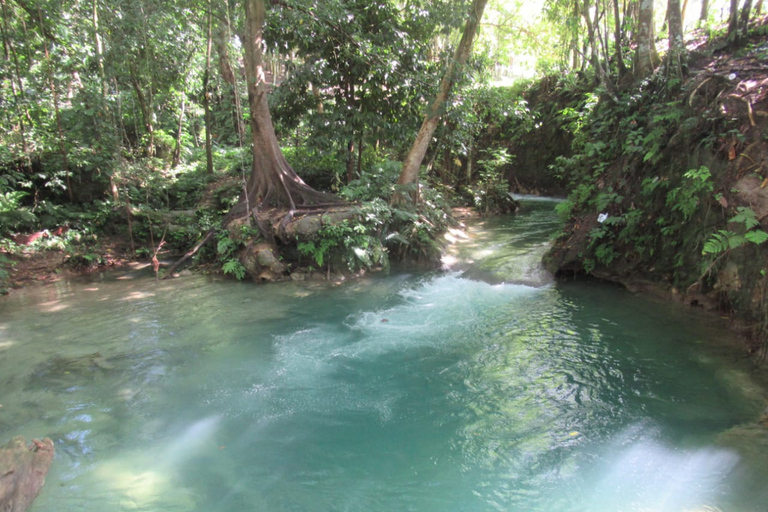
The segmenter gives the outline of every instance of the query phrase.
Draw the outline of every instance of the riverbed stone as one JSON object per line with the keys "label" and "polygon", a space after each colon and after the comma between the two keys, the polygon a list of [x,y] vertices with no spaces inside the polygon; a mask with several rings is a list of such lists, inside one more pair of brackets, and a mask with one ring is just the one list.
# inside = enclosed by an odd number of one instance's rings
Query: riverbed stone
{"label": "riverbed stone", "polygon": [[31,445],[27,446],[23,437],[17,436],[0,448],[0,511],[5,512],[24,512],[29,508],[44,484],[46,475],[54,458],[54,446],[51,439],[46,438],[41,441],[33,440]]}

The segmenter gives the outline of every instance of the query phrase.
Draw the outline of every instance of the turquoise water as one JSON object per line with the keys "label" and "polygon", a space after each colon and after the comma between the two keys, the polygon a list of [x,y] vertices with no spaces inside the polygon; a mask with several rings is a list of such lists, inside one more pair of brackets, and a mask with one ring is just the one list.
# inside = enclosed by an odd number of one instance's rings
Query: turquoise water
{"label": "turquoise water", "polygon": [[259,286],[194,276],[158,282],[143,275],[128,273],[19,291],[0,301],[0,443],[15,435],[53,438],[58,452],[47,482],[31,511],[521,511],[763,511],[768,500],[765,435],[752,426],[766,406],[765,394],[738,353],[721,342],[730,335],[708,319],[666,303],[651,302],[600,283],[552,283],[536,263],[558,223],[549,201],[528,202],[518,216],[479,223],[452,235],[457,242],[446,258],[447,271],[422,275],[399,273],[340,284],[298,283]]}

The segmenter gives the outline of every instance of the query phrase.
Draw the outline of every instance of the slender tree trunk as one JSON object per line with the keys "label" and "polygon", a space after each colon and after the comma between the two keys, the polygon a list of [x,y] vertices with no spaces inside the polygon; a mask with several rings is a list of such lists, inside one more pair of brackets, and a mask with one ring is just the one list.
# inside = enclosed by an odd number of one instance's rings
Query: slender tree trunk
{"label": "slender tree trunk", "polygon": [[362,132],[358,140],[357,151],[357,176],[359,179],[362,175],[362,164],[363,142],[363,137]]}
{"label": "slender tree trunk", "polygon": [[755,5],[755,16],[760,16],[762,13],[763,0],[758,0],[756,4]]}
{"label": "slender tree trunk", "polygon": [[313,82],[310,82],[309,84],[312,95],[316,102],[316,111],[319,115],[324,113],[324,106],[320,92]]}
{"label": "slender tree trunk", "polygon": [[615,89],[604,67],[599,55],[599,44],[603,44],[599,32],[599,22],[598,20],[599,6],[595,6],[595,19],[591,19],[589,9],[590,7],[586,1],[582,6],[582,15],[587,25],[587,30],[591,48],[590,61],[595,71],[597,77],[601,85],[610,93],[615,95]]}
{"label": "slender tree trunk", "polygon": [[430,142],[443,113],[444,107],[453,84],[460,70],[465,64],[470,54],[479,23],[488,0],[473,0],[462,37],[452,60],[448,64],[446,72],[441,81],[437,95],[432,103],[428,108],[425,118],[412,147],[405,160],[398,182],[398,186],[415,185],[414,189],[407,194],[397,190],[392,199],[393,204],[403,204],[410,198],[414,203],[418,201],[418,176],[420,167]]}
{"label": "slender tree trunk", "polygon": [[617,62],[617,65],[619,81],[626,75],[627,69],[623,57],[623,41],[621,17],[621,13],[619,5],[619,0],[613,0],[614,22],[615,57]]}
{"label": "slender tree trunk", "polygon": [[97,64],[102,87],[102,97],[105,102],[108,95],[108,88],[103,59],[103,46],[99,30],[98,4],[98,0],[93,0],[92,5],[92,16],[94,44],[97,60]]}
{"label": "slender tree trunk", "polygon": [[208,7],[207,32],[206,61],[206,65],[203,77],[203,102],[204,110],[205,132],[206,166],[206,170],[207,174],[212,175],[214,171],[213,165],[212,144],[212,115],[210,107],[210,87],[209,83],[212,46],[212,19],[211,2],[208,0]]}
{"label": "slender tree trunk", "polygon": [[749,20],[751,15],[752,5],[752,0],[746,0],[742,8],[740,15],[739,26],[742,37],[746,37],[748,30]]}
{"label": "slender tree trunk", "polygon": [[183,133],[183,123],[185,112],[186,101],[186,97],[183,96],[180,110],[179,119],[175,144],[171,167],[174,168],[178,166],[180,162],[181,145],[181,141]]}
{"label": "slender tree trunk", "polygon": [[683,74],[683,62],[685,49],[683,35],[682,16],[680,6],[680,0],[668,0],[667,11],[667,15],[669,26],[669,49],[667,59],[668,72],[673,76],[681,78]]}
{"label": "slender tree trunk", "polygon": [[730,44],[734,45],[738,45],[740,41],[739,26],[738,19],[739,11],[738,13],[739,0],[730,0],[730,6],[728,30],[728,40]]}
{"label": "slender tree trunk", "polygon": [[580,67],[579,34],[580,18],[580,13],[579,0],[573,0],[572,25],[572,32],[570,45],[572,54],[572,69],[575,70]]}
{"label": "slender tree trunk", "polygon": [[233,126],[240,146],[242,147],[245,142],[245,127],[237,81],[237,77],[232,68],[230,61],[228,46],[228,42],[230,38],[229,26],[228,21],[218,23],[214,36],[214,42],[219,59],[219,70],[222,78],[228,87],[232,105],[232,110]]}
{"label": "slender tree trunk", "polygon": [[346,183],[348,184],[352,182],[355,178],[356,161],[355,156],[356,153],[354,140],[349,139],[347,146],[347,155],[346,172],[347,170]]}
{"label": "slender tree trunk", "polygon": [[126,130],[123,118],[123,112],[122,105],[121,92],[117,80],[113,78],[113,85],[115,93],[116,104],[117,110],[116,114],[120,130],[120,135],[123,139],[126,147],[131,149],[131,142]]}
{"label": "slender tree trunk", "polygon": [[699,24],[700,26],[706,23],[708,19],[709,13],[709,0],[702,0],[701,9],[699,19]]}
{"label": "slender tree trunk", "polygon": [[637,39],[637,49],[635,55],[635,77],[639,79],[644,78],[652,74],[659,60],[654,41],[654,4],[653,0],[640,0],[639,17],[639,27]]}
{"label": "slender tree trunk", "polygon": [[[65,140],[59,105],[58,91],[55,84],[53,66],[48,48],[49,41],[44,36],[43,41],[44,53],[48,70],[48,79],[54,105],[54,110],[58,134],[58,143],[62,158],[62,162],[67,188],[68,195],[70,202],[74,202],[74,195],[71,183],[69,166],[68,165],[68,155]],[[38,9],[41,31],[43,31],[43,16],[42,11]]]}
{"label": "slender tree trunk", "polygon": [[252,169],[247,183],[245,192],[238,203],[229,213],[229,219],[249,214],[252,209],[273,206],[295,209],[299,206],[323,203],[339,203],[339,199],[332,195],[316,191],[304,183],[287,162],[278,144],[267,101],[267,85],[265,81],[263,54],[263,29],[266,13],[264,0],[245,0],[246,21],[243,42],[252,134],[253,158]]}
{"label": "slender tree trunk", "polygon": [[130,77],[133,88],[137,98],[144,122],[144,126],[148,136],[147,156],[152,157],[155,155],[154,135],[154,125],[152,119],[151,105],[148,103],[143,91],[135,68],[132,68]]}
{"label": "slender tree trunk", "polygon": [[29,150],[26,138],[25,116],[29,119],[31,125],[31,117],[27,108],[25,95],[20,71],[20,67],[17,53],[11,38],[9,37],[7,24],[9,19],[9,15],[6,4],[4,0],[0,0],[0,5],[2,9],[2,17],[3,37],[6,47],[6,53],[9,53],[14,65],[15,74],[10,79],[15,102],[18,109],[17,112],[19,124],[19,131],[21,143],[21,149],[23,157],[29,161]]}
{"label": "slender tree trunk", "polygon": [[683,26],[683,31],[685,31],[685,23],[686,13],[688,5],[688,0],[683,0],[682,6],[681,9],[681,18]]}

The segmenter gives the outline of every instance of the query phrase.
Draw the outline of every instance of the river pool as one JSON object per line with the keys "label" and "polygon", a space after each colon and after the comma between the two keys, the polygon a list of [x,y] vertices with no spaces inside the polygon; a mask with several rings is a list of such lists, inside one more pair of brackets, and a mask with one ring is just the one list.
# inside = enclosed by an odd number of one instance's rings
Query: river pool
{"label": "river pool", "polygon": [[93,511],[237,511],[526,512],[693,511],[758,512],[768,508],[768,441],[757,421],[766,406],[766,391],[722,324],[693,310],[638,297],[616,287],[596,282],[553,283],[538,262],[558,224],[551,201],[526,200],[519,215],[479,222],[449,235],[456,241],[446,257],[447,271],[421,274],[398,271],[335,285],[309,282],[257,285],[201,276],[159,282],[142,272],[122,272],[20,290],[0,300],[0,444],[16,435],[53,438],[57,456],[32,512]]}

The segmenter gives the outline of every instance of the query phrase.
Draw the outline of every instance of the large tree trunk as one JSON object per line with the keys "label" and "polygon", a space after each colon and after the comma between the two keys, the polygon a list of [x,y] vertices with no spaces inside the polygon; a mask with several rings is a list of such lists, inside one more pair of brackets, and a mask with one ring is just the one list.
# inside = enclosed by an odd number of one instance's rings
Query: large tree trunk
{"label": "large tree trunk", "polygon": [[[407,201],[408,196],[414,203],[418,198],[418,179],[419,169],[440,119],[447,99],[453,84],[460,69],[466,62],[471,51],[476,32],[488,0],[473,0],[463,34],[452,61],[448,63],[447,71],[441,81],[437,95],[432,104],[428,108],[425,118],[412,147],[405,160],[398,182],[400,187],[393,196],[392,200],[393,204],[401,204]],[[407,194],[402,191],[403,185],[415,185],[414,189]]]}
{"label": "large tree trunk", "polygon": [[730,44],[735,45],[739,43],[740,38],[738,20],[738,12],[739,0],[730,0],[729,24],[728,25],[728,40]]}
{"label": "large tree trunk", "polygon": [[680,5],[680,0],[668,0],[667,13],[667,17],[669,25],[669,49],[667,59],[668,72],[673,76],[682,77],[682,67],[684,54],[685,50],[683,36],[683,23]]}
{"label": "large tree trunk", "polygon": [[245,54],[245,65],[250,111],[250,119],[252,131],[253,158],[252,169],[246,185],[246,189],[239,202],[230,213],[230,218],[248,214],[256,208],[273,207],[295,208],[321,203],[337,203],[341,202],[336,196],[316,191],[304,183],[287,162],[279,147],[267,101],[267,88],[263,64],[263,29],[266,13],[264,0],[245,0],[246,25],[243,43]]}
{"label": "large tree trunk", "polygon": [[635,78],[639,79],[644,78],[652,74],[659,61],[658,53],[656,51],[654,39],[654,4],[653,0],[640,0],[639,17],[639,28],[637,38],[637,49],[635,55]]}
{"label": "large tree trunk", "polygon": [[745,3],[743,5],[740,16],[739,25],[740,34],[746,38],[748,31],[749,20],[751,15],[752,4],[752,0],[745,0]]}

